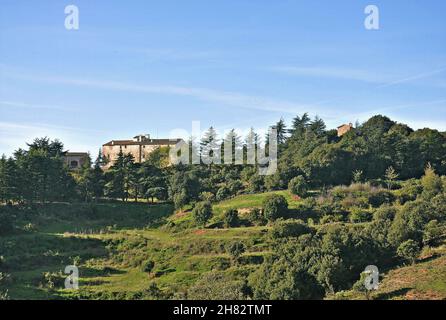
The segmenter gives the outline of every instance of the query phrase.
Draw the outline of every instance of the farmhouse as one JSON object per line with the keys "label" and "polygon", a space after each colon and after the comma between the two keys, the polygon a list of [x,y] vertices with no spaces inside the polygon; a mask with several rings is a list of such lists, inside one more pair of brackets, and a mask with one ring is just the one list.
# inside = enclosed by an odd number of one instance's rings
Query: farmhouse
{"label": "farmhouse", "polygon": [[340,137],[344,135],[352,129],[353,127],[352,123],[348,123],[350,124],[344,124],[338,127],[337,128],[337,133],[338,137]]}
{"label": "farmhouse", "polygon": [[143,135],[141,134],[136,136],[130,140],[113,140],[107,143],[102,146],[102,153],[105,158],[109,160],[107,167],[111,166],[118,157],[119,153],[122,151],[123,154],[129,154],[133,155],[136,163],[142,163],[147,159],[148,155],[158,148],[163,147],[172,147],[176,145],[182,139],[153,139],[147,134]]}

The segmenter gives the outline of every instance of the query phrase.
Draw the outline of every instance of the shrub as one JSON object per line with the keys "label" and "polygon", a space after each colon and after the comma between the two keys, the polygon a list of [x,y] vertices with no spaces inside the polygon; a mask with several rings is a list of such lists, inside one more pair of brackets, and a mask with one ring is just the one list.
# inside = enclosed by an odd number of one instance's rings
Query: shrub
{"label": "shrub", "polygon": [[412,262],[410,263],[414,264],[420,252],[420,248],[419,244],[415,241],[410,239],[404,242],[398,247],[397,252],[398,256],[399,256],[406,260]]}
{"label": "shrub", "polygon": [[426,169],[424,175],[421,179],[421,183],[423,187],[423,189],[422,196],[427,199],[429,199],[433,197],[442,192],[442,181],[440,177],[436,174],[434,169],[429,164]]}
{"label": "shrub", "polygon": [[239,242],[233,242],[233,243],[227,246],[227,252],[231,257],[232,260],[237,263],[239,258],[245,251],[245,247],[243,243]]}
{"label": "shrub", "polygon": [[223,221],[226,228],[235,227],[239,226],[240,221],[239,220],[238,211],[235,209],[228,209],[224,214]]}
{"label": "shrub", "polygon": [[394,207],[386,205],[382,206],[375,211],[373,215],[374,220],[393,220],[396,214],[396,210]]}
{"label": "shrub", "polygon": [[423,188],[420,181],[416,179],[411,179],[404,182],[401,189],[395,191],[395,194],[400,204],[403,204],[409,201],[415,201],[420,194],[422,193],[423,189]]}
{"label": "shrub", "polygon": [[201,201],[214,202],[215,200],[215,195],[211,192],[201,192],[200,195],[200,199]]}
{"label": "shrub", "polygon": [[233,181],[229,182],[228,187],[230,191],[231,195],[235,195],[239,193],[243,190],[243,183],[239,180],[231,180]]}
{"label": "shrub", "polygon": [[281,217],[285,217],[287,213],[288,209],[288,204],[285,198],[281,195],[273,194],[274,195],[270,195],[264,199],[263,204],[263,211],[265,218],[269,221],[273,221]]}
{"label": "shrub", "polygon": [[231,196],[231,192],[228,187],[224,186],[220,188],[219,188],[216,195],[216,199],[217,201],[221,201],[226,199],[230,197]]}
{"label": "shrub", "polygon": [[277,220],[274,224],[270,234],[272,239],[275,239],[293,237],[297,238],[304,234],[311,233],[311,228],[301,220]]}
{"label": "shrub", "polygon": [[174,205],[176,209],[180,209],[186,205],[188,201],[188,198],[186,190],[183,189],[181,192],[174,194],[173,199]]}
{"label": "shrub", "polygon": [[412,239],[421,242],[422,238],[422,233],[425,225],[428,220],[428,207],[425,202],[417,201],[415,202],[409,202],[404,205],[397,213],[391,227],[389,234],[389,242],[397,246],[403,242],[407,240]]}
{"label": "shrub", "polygon": [[390,204],[394,202],[395,201],[395,197],[393,193],[387,190],[385,190],[381,189],[381,190],[372,191],[370,194],[368,198],[368,202],[374,207],[379,207],[384,204]]}
{"label": "shrub", "polygon": [[373,216],[374,215],[370,212],[362,209],[355,209],[351,211],[350,218],[351,222],[356,223],[368,222],[372,220]]}
{"label": "shrub", "polygon": [[437,220],[433,220],[426,224],[423,234],[423,244],[428,246],[432,246],[437,244],[440,239],[442,238],[443,234],[444,227],[441,226]]}
{"label": "shrub", "polygon": [[193,286],[188,289],[187,295],[188,299],[197,300],[241,300],[245,299],[245,291],[246,291],[244,283],[239,281],[235,281],[226,275],[214,271],[206,274],[196,282]]}
{"label": "shrub", "polygon": [[440,221],[446,221],[446,195],[445,193],[437,195],[430,202],[432,209],[432,214],[433,212],[432,218]]}
{"label": "shrub", "polygon": [[141,268],[143,272],[148,272],[148,273],[152,272],[155,266],[155,262],[151,260],[149,260],[145,261],[142,265]]}
{"label": "shrub", "polygon": [[259,208],[254,208],[250,210],[246,217],[251,224],[257,226],[261,225],[265,225],[267,222],[262,212]]}
{"label": "shrub", "polygon": [[193,217],[196,223],[200,225],[204,225],[208,222],[212,215],[212,207],[210,203],[208,202],[201,202],[197,203],[192,212]]}
{"label": "shrub", "polygon": [[256,174],[254,174],[249,180],[249,185],[248,187],[250,192],[259,192],[264,190],[264,180],[263,176]]}
{"label": "shrub", "polygon": [[308,189],[308,185],[305,179],[302,175],[299,175],[299,176],[292,178],[289,183],[288,188],[291,193],[295,195],[297,195],[301,197],[306,197]]}

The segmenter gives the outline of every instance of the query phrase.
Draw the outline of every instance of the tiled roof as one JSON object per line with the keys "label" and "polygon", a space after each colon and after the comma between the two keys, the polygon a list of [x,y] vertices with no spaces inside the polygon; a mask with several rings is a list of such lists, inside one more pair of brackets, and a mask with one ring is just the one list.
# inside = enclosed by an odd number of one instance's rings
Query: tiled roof
{"label": "tiled roof", "polygon": [[66,156],[88,156],[88,153],[84,152],[67,152],[63,155]]}
{"label": "tiled roof", "polygon": [[177,143],[182,140],[180,139],[149,139],[141,141],[127,140],[113,140],[103,145],[104,146],[125,145],[172,145]]}

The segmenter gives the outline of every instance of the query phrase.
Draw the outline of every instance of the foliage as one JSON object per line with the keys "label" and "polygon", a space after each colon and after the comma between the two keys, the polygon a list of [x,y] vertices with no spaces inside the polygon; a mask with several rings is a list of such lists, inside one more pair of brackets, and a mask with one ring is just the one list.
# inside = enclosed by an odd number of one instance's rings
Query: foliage
{"label": "foliage", "polygon": [[281,195],[273,194],[269,196],[263,201],[263,212],[266,219],[270,221],[273,221],[281,217],[285,217],[288,211],[288,203],[284,197]]}
{"label": "foliage", "polygon": [[224,224],[226,228],[235,227],[237,227],[238,226],[240,222],[239,220],[238,211],[235,209],[230,209],[226,211],[225,211],[223,219]]}
{"label": "foliage", "polygon": [[240,257],[246,250],[246,249],[243,243],[239,242],[233,242],[227,246],[227,252],[231,257],[234,262],[237,263]]}
{"label": "foliage", "polygon": [[235,281],[229,277],[217,272],[211,272],[206,274],[195,283],[187,292],[188,299],[197,300],[241,300],[245,299],[245,293],[246,291],[244,283],[239,281]]}
{"label": "foliage", "polygon": [[275,221],[271,230],[270,231],[272,239],[276,239],[293,237],[297,238],[302,235],[307,234],[312,232],[311,228],[301,220],[286,220],[280,219]]}
{"label": "foliage", "polygon": [[305,197],[307,193],[308,189],[308,185],[305,179],[302,175],[300,175],[290,180],[288,187],[288,188],[292,194],[297,195],[301,197]]}
{"label": "foliage", "polygon": [[198,225],[200,225],[204,226],[212,216],[212,207],[210,203],[208,202],[201,202],[197,203],[192,212],[193,217],[195,221]]}
{"label": "foliage", "polygon": [[414,264],[420,252],[420,247],[418,243],[415,241],[410,239],[400,244],[397,250],[397,254],[401,257],[408,261],[409,261],[413,264]]}

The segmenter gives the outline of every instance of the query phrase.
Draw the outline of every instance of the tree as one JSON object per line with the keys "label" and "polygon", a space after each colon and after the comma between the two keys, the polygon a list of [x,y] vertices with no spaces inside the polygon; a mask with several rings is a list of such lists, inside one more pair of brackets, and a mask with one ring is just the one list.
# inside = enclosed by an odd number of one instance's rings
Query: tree
{"label": "tree", "polygon": [[422,196],[427,199],[431,199],[442,191],[442,182],[440,177],[436,174],[434,169],[433,168],[430,163],[426,167],[424,176],[421,179],[421,183],[423,187],[423,189]]}
{"label": "tree", "polygon": [[173,199],[174,205],[176,209],[182,209],[188,202],[187,203],[188,199],[187,193],[185,189],[183,189],[179,192],[174,194]]}
{"label": "tree", "polygon": [[302,137],[309,125],[311,120],[306,112],[301,117],[297,116],[293,119],[291,128],[289,131],[290,135],[291,133],[292,138],[298,137]]}
{"label": "tree", "polygon": [[204,226],[212,216],[212,205],[208,202],[201,202],[197,203],[192,212],[193,217],[195,221],[198,225]]}
{"label": "tree", "polygon": [[237,227],[238,226],[240,221],[239,220],[238,211],[235,209],[229,209],[224,213],[223,220],[224,224],[226,228],[235,227]]}
{"label": "tree", "polygon": [[249,282],[253,290],[253,298],[259,300],[302,300],[321,299],[324,295],[324,290],[313,275],[310,274],[305,266],[285,257],[268,257],[264,263],[252,274],[250,275]]}
{"label": "tree", "polygon": [[[284,121],[282,117],[273,127],[272,125],[272,129],[275,129],[277,132],[277,141],[278,145],[283,145],[286,141],[287,137],[286,135],[287,131],[285,122]],[[269,140],[268,138],[267,142]]]}
{"label": "tree", "polygon": [[443,226],[436,220],[431,220],[430,222],[426,224],[423,234],[423,244],[427,246],[431,246],[436,245],[443,236],[444,230],[444,226]]}
{"label": "tree", "polygon": [[398,247],[397,252],[398,256],[399,256],[412,263],[413,264],[415,264],[416,259],[420,253],[420,249],[419,244],[415,241],[410,239],[404,242]]}
{"label": "tree", "polygon": [[243,243],[239,242],[234,242],[227,246],[227,253],[230,255],[233,262],[237,264],[240,257],[245,251],[245,247]]}
{"label": "tree", "polygon": [[216,199],[217,201],[221,201],[226,199],[230,197],[231,193],[230,189],[226,186],[223,186],[219,188],[216,195]]}
{"label": "tree", "polygon": [[388,190],[391,190],[393,186],[394,182],[399,176],[400,175],[396,173],[395,169],[391,166],[390,167],[386,169],[385,175],[386,183],[387,181]]}
{"label": "tree", "polygon": [[282,195],[272,194],[265,198],[263,202],[263,210],[265,218],[270,221],[273,221],[281,217],[283,217],[287,214],[288,208],[288,204],[286,200]]}
{"label": "tree", "polygon": [[308,185],[305,179],[302,175],[300,175],[290,180],[288,187],[288,188],[292,194],[297,195],[301,197],[305,197],[307,194],[308,189]]}
{"label": "tree", "polygon": [[218,139],[216,130],[211,126],[205,133],[202,139],[201,138],[200,149],[201,159],[203,163],[209,165],[210,169],[213,164],[221,164],[221,146]]}
{"label": "tree", "polygon": [[417,202],[408,202],[398,211],[392,224],[389,234],[389,240],[396,248],[403,242],[410,239],[421,242],[423,230],[425,225],[429,219],[428,213],[429,209],[425,202],[415,201]]}
{"label": "tree", "polygon": [[106,185],[107,195],[114,198],[121,198],[125,202],[129,197],[132,190],[134,192],[135,200],[137,201],[139,193],[138,186],[137,166],[135,164],[133,155],[129,154],[124,154],[121,149],[118,155],[118,157],[115,162],[107,173],[108,178],[108,182]]}

